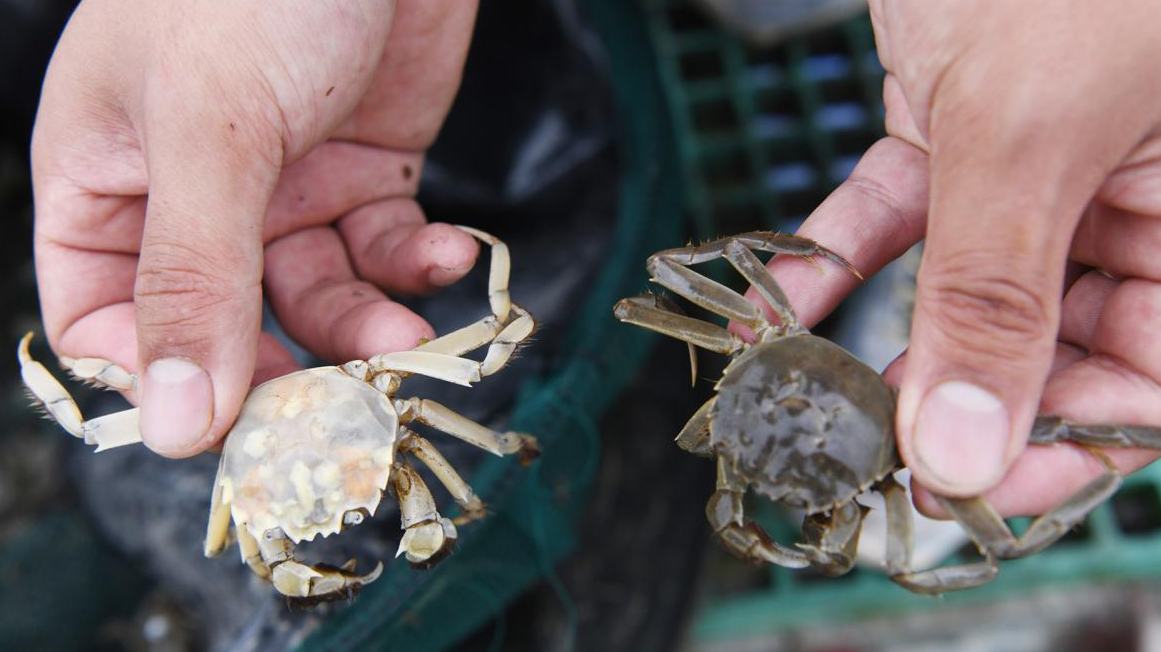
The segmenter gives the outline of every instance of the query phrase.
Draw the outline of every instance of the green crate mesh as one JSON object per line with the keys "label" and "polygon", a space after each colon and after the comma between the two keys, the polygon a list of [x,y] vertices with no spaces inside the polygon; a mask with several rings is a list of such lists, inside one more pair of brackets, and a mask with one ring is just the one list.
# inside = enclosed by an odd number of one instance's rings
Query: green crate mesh
{"label": "green crate mesh", "polygon": [[873,35],[865,16],[831,29],[796,38],[777,48],[753,49],[718,29],[689,0],[646,0],[650,36],[658,61],[679,146],[689,211],[700,237],[708,237],[760,227],[777,228],[808,213],[850,172],[861,153],[882,135],[881,68],[873,48]]}
{"label": "green crate mesh", "polygon": [[[553,582],[553,567],[575,544],[573,525],[583,508],[599,456],[597,421],[644,360],[655,339],[640,329],[624,327],[612,318],[612,305],[621,297],[639,292],[646,284],[643,263],[648,254],[679,239],[682,219],[681,178],[654,59],[639,6],[619,0],[588,0],[581,5],[603,40],[614,74],[613,89],[621,122],[618,136],[623,174],[614,243],[591,292],[579,310],[565,357],[550,376],[536,379],[523,388],[510,427],[536,434],[542,447],[542,458],[529,469],[521,469],[509,459],[491,459],[469,480],[494,510],[488,519],[463,531],[454,557],[426,572],[414,571],[404,564],[392,564],[379,580],[365,588],[352,608],[341,612],[300,646],[309,650],[387,649],[414,652],[445,649],[499,613],[520,591],[541,577]],[[561,592],[560,598],[567,607],[568,596]]]}
{"label": "green crate mesh", "polygon": [[[761,228],[788,229],[813,209],[848,174],[864,150],[882,135],[881,69],[875,53],[870,22],[865,15],[761,51],[718,29],[690,0],[641,0],[676,136],[685,182],[685,200],[694,231],[703,238]],[[795,627],[833,623],[951,605],[989,601],[1052,584],[1161,577],[1161,469],[1155,465],[1130,477],[1114,499],[1094,512],[1081,528],[1048,550],[1026,559],[1003,562],[998,580],[986,586],[937,598],[911,595],[874,570],[857,570],[841,578],[822,578],[804,572],[772,568],[763,587],[709,598],[695,620],[692,639],[698,644],[740,640]],[[760,519],[782,540],[792,540],[797,530],[768,508]],[[1014,518],[1013,526],[1019,531],[1028,521]]]}

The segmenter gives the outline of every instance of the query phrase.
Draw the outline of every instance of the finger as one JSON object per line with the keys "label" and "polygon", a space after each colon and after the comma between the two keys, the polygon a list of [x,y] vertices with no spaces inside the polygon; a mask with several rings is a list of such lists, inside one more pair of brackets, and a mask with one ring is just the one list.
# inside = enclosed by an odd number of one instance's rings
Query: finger
{"label": "finger", "polygon": [[266,270],[268,295],[272,306],[282,325],[290,336],[316,354],[335,362],[369,358],[373,355],[412,348],[423,339],[433,337],[434,332],[429,324],[406,308],[387,299],[377,287],[356,277],[350,265],[342,240],[332,228],[316,227],[291,234],[272,243],[267,247]]}
{"label": "finger", "polygon": [[473,0],[399,0],[396,8],[386,48],[375,72],[375,78],[354,114],[336,133],[335,137],[422,152],[430,146],[450,108],[460,81],[475,21],[478,2]]}
{"label": "finger", "polygon": [[1064,296],[1061,311],[1061,320],[1058,340],[1086,349],[1091,349],[1097,329],[1098,322],[1107,300],[1120,285],[1118,281],[1096,271],[1088,271],[1075,280]]}
{"label": "finger", "polygon": [[[1090,347],[1095,354],[1126,362],[1135,370],[1154,382],[1161,383],[1161,339],[1158,335],[1158,330],[1161,326],[1161,282],[1133,278],[1121,280],[1105,301]],[[1161,423],[1160,419],[1143,423]]]}
{"label": "finger", "polygon": [[283,170],[271,199],[264,226],[264,241],[268,242],[305,227],[325,225],[359,207],[386,199],[413,197],[417,189],[423,158],[421,153],[394,150],[348,142],[333,141],[320,144],[305,156]]}
{"label": "finger", "polygon": [[177,457],[195,454],[213,445],[234,421],[252,379],[260,324],[262,256],[261,225],[281,160],[281,139],[271,126],[254,120],[254,113],[235,102],[208,102],[169,88],[165,94],[146,97],[145,128],[150,190],[135,291],[140,366],[141,432],[144,442],[157,453]]}
{"label": "finger", "polygon": [[1077,261],[1123,276],[1135,276],[1161,281],[1161,223],[1161,217],[1152,216],[1119,209],[1103,203],[1096,203],[1086,211],[1079,224],[1072,245],[1072,257]]}
{"label": "finger", "polygon": [[[1043,124],[1020,126],[1007,123],[985,127],[968,108],[961,107],[933,115],[931,174],[932,198],[922,265],[919,272],[907,370],[901,384],[897,415],[900,452],[920,483],[939,493],[951,496],[976,495],[995,485],[1023,447],[1054,355],[1067,255],[1078,220],[1100,182],[1100,166],[1110,169],[1114,163],[1105,146],[1090,139],[1064,144]],[[1003,115],[1024,115],[1015,105]]]}
{"label": "finger", "polygon": [[391,199],[361,207],[343,218],[338,225],[358,275],[390,292],[402,294],[422,294],[456,282],[471,270],[479,253],[479,246],[476,240],[463,231],[447,224],[427,224],[421,209],[412,199]]}
{"label": "finger", "polygon": [[257,358],[252,384],[257,385],[272,379],[294,372],[300,368],[290,351],[270,333],[262,332],[259,338]]}
{"label": "finger", "polygon": [[[1126,424],[1161,424],[1161,384],[1112,357],[1097,356],[1084,358],[1053,376],[1045,390],[1043,412],[1050,414],[1060,414],[1077,423]],[[1069,444],[1057,444],[1046,446],[1029,446],[1017,459],[1001,483],[984,496],[1005,516],[1042,514],[1056,506],[1104,471],[1104,466],[1096,457],[1079,447]],[[1132,472],[1158,458],[1158,451],[1135,449],[1103,449],[1123,473]],[[927,489],[917,487],[915,503],[921,512],[935,517],[947,517]]]}
{"label": "finger", "polygon": [[[1070,366],[1089,355],[1088,350],[1068,343],[1058,342],[1055,351],[1050,371],[1050,375]],[[907,351],[904,351],[888,364],[882,374],[888,385],[897,388],[901,383],[905,373],[907,358]]]}
{"label": "finger", "polygon": [[[851,174],[805,221],[796,234],[813,239],[847,259],[864,277],[868,277],[902,254],[923,237],[927,203],[927,157],[922,151],[900,140],[889,137],[879,141],[868,150]],[[815,265],[791,256],[776,256],[767,266],[785,292],[801,322],[809,326],[821,321],[856,285],[859,280],[837,265]],[[765,309],[770,320],[777,317],[751,289],[746,297]]]}
{"label": "finger", "polygon": [[[1004,517],[1041,515],[1056,507],[1106,470],[1104,464],[1094,455],[1082,448],[1069,444],[1056,444],[1049,446],[1030,446],[1014,461],[1008,474],[997,486],[984,494],[984,498]],[[1123,475],[1131,473],[1154,461],[1158,456],[1158,452],[1136,449],[1104,451]],[[931,518],[944,519],[950,518],[931,492],[913,479],[912,486],[915,507],[923,514]]]}

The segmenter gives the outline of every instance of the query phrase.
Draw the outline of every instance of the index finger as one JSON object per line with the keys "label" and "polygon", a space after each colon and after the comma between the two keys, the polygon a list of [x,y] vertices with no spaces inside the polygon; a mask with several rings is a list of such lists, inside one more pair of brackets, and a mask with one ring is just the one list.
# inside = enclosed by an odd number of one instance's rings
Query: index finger
{"label": "index finger", "polygon": [[[928,203],[927,153],[895,137],[885,137],[869,148],[846,181],[836,188],[803,223],[797,234],[812,239],[843,257],[865,277],[869,277],[903,254],[924,236]],[[814,265],[793,256],[776,256],[767,266],[785,292],[801,322],[808,326],[814,325],[833,310],[857,285],[859,280],[837,265]],[[777,319],[752,288],[745,296],[765,310],[768,318]]]}

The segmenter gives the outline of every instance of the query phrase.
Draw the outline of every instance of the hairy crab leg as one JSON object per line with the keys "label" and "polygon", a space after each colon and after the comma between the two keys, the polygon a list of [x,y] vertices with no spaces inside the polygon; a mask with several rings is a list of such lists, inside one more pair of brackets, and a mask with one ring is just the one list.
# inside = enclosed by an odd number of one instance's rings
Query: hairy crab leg
{"label": "hairy crab leg", "polygon": [[910,501],[904,488],[889,475],[876,488],[884,497],[887,527],[885,567],[890,579],[909,591],[920,594],[937,595],[948,592],[976,587],[993,580],[998,572],[998,566],[994,558],[985,552],[983,561],[973,563],[947,566],[921,571],[911,571],[911,554],[913,543],[913,521]]}
{"label": "hairy crab leg", "polygon": [[678,295],[703,308],[730,320],[740,322],[755,331],[762,331],[770,326],[762,315],[758,307],[748,301],[740,294],[721,284],[659,254],[655,254],[648,259],[647,266],[652,281],[672,291]]}
{"label": "hairy crab leg", "polygon": [[791,255],[804,258],[822,257],[840,265],[861,279],[861,274],[843,257],[807,238],[798,236],[767,231],[756,231],[722,238],[701,244],[661,251],[654,255],[667,258],[687,266],[709,261],[722,257],[725,248],[732,242],[740,243],[749,249],[762,251],[770,253]]}
{"label": "hairy crab leg", "polygon": [[705,349],[726,355],[731,355],[742,349],[745,344],[741,338],[717,325],[673,312],[664,308],[659,299],[652,294],[622,299],[614,306],[614,316],[620,321],[643,327]]}
{"label": "hairy crab leg", "polygon": [[786,547],[776,542],[758,525],[745,518],[742,501],[746,486],[729,468],[727,462],[719,456],[717,489],[706,504],[707,518],[716,535],[730,552],[747,561],[770,563],[789,568],[805,568],[811,565],[811,561],[803,552]]}
{"label": "hairy crab leg", "polygon": [[[42,364],[31,357],[29,346],[33,335],[30,331],[21,340],[18,349],[18,357],[23,381],[27,389],[52,419],[73,436],[83,439],[87,444],[96,445],[98,451],[140,442],[137,407],[85,421],[77,404],[65,388]],[[132,375],[111,362],[92,358],[75,360],[66,358],[66,366],[80,378],[109,389],[129,390],[133,388]]]}
{"label": "hairy crab leg", "polygon": [[[212,491],[209,517],[207,523],[207,531],[204,543],[204,556],[211,557],[218,555],[228,546],[230,526],[232,517],[229,502],[228,489],[223,484],[225,480],[224,465],[225,456],[219,458],[219,462]],[[241,539],[240,531],[237,538]]]}
{"label": "hairy crab leg", "polygon": [[499,433],[473,421],[432,400],[416,398],[402,400],[397,400],[395,404],[401,423],[406,424],[415,421],[425,424],[499,456],[510,454],[518,454],[523,462],[529,462],[539,454],[539,449],[535,438],[529,435],[513,432]]}
{"label": "hairy crab leg", "polygon": [[924,571],[910,572],[902,572],[890,576],[890,579],[909,591],[919,594],[930,595],[939,595],[944,593],[978,587],[993,580],[998,575],[998,565],[994,558],[985,556],[984,560],[980,562],[940,567]]}
{"label": "hairy crab leg", "polygon": [[1000,559],[1018,558],[1037,552],[1049,546],[1084,520],[1088,513],[1109,499],[1121,485],[1122,477],[1113,462],[1099,450],[1089,448],[1090,452],[1099,458],[1107,470],[1056,507],[1034,520],[1021,537],[1017,538],[997,512],[982,498],[957,499],[937,497],[942,506],[961,524],[978,546]]}
{"label": "hairy crab leg", "polygon": [[[305,599],[315,598],[324,600],[349,596],[353,592],[377,579],[381,573],[384,566],[380,563],[367,575],[358,575],[350,563],[341,568],[334,568],[304,564],[293,556],[294,544],[280,529],[275,528],[267,531],[256,540],[262,563],[270,570],[272,583],[279,592],[290,598]],[[261,571],[250,565],[255,573],[261,575]]]}
{"label": "hairy crab leg", "polygon": [[[477,322],[418,346],[415,350],[441,353],[458,356],[489,343],[489,348],[482,366],[482,375],[486,376],[500,370],[507,362],[519,343],[528,337],[534,330],[535,322],[527,311],[511,302],[508,288],[511,264],[507,245],[492,235],[474,228],[461,225],[457,227],[491,247],[491,257],[488,286],[489,301],[493,314]],[[515,319],[511,317],[511,313],[516,313]]]}
{"label": "hairy crab leg", "polygon": [[488,292],[489,300],[493,314],[503,322],[507,321],[511,305],[509,292],[510,258],[508,246],[502,241],[488,233],[474,228],[457,224],[458,228],[485,243],[491,246],[491,260],[489,274]]}
{"label": "hairy crab leg", "polygon": [[1122,448],[1135,447],[1161,449],[1161,428],[1144,426],[1126,425],[1091,425],[1075,424],[1055,416],[1042,416],[1035,420],[1029,439],[1029,443],[1041,445],[1062,442],[1068,442],[1097,447]]}
{"label": "hairy crab leg", "polygon": [[866,508],[852,500],[833,508],[830,513],[809,515],[804,519],[802,529],[806,541],[797,545],[809,558],[814,569],[827,576],[840,576],[850,571],[855,564],[859,535],[866,512]]}
{"label": "hairy crab leg", "polygon": [[713,457],[714,453],[710,445],[710,414],[716,397],[708,400],[701,406],[687,422],[675,439],[678,447],[688,452],[705,457]]}
{"label": "hairy crab leg", "polygon": [[272,570],[263,558],[259,542],[244,526],[236,530],[239,549],[242,560],[256,576],[268,581],[272,580]]}
{"label": "hairy crab leg", "polygon": [[480,365],[480,376],[487,376],[497,372],[506,365],[517,348],[535,329],[535,321],[527,311],[515,304],[511,304],[511,312],[516,316],[505,324],[494,316],[488,316],[475,323],[415,347],[415,351],[432,352],[455,356],[459,356],[488,344],[484,361]]}
{"label": "hairy crab leg", "polygon": [[892,475],[888,475],[873,488],[884,498],[886,529],[885,554],[884,565],[889,575],[895,575],[910,572],[913,546],[914,524],[911,508],[911,503],[906,490]]}
{"label": "hairy crab leg", "polygon": [[767,269],[753,252],[737,241],[731,241],[724,247],[723,256],[758,292],[777,315],[780,322],[779,331],[783,334],[808,332],[800,324],[787,296]]}
{"label": "hairy crab leg", "polygon": [[430,441],[407,429],[402,427],[403,435],[398,445],[398,451],[402,454],[409,453],[430,469],[435,476],[446,489],[463,511],[462,515],[452,520],[457,526],[481,518],[487,514],[484,503],[475,493],[471,487]]}
{"label": "hairy crab leg", "polygon": [[[488,297],[492,314],[462,328],[422,344],[402,354],[442,356],[443,360],[433,357],[430,363],[424,363],[420,358],[414,361],[398,353],[375,356],[368,361],[374,374],[389,371],[421,374],[462,384],[478,381],[481,377],[495,373],[505,366],[520,343],[534,332],[536,322],[525,309],[511,302],[508,288],[511,264],[507,245],[496,237],[477,229],[461,225],[456,227],[492,247],[488,286]],[[489,345],[483,363],[462,359],[461,364],[474,368],[474,374],[464,375],[446,371],[455,358],[485,345]]]}
{"label": "hairy crab leg", "polygon": [[367,361],[368,371],[372,376],[388,372],[407,374],[417,374],[467,387],[481,379],[481,364],[475,361],[455,356],[427,351],[407,350],[373,356]]}
{"label": "hairy crab leg", "polygon": [[1129,425],[1087,425],[1071,423],[1058,417],[1046,416],[1035,419],[1029,442],[1036,445],[1069,442],[1082,446],[1103,463],[1105,471],[1053,509],[1035,519],[1024,533],[1017,538],[996,511],[982,498],[955,499],[939,497],[940,502],[987,554],[1002,559],[1023,557],[1046,548],[1083,521],[1091,511],[1109,499],[1122,484],[1122,476],[1114,463],[1101,451],[1099,447],[1120,448],[1135,447],[1161,449],[1161,428]]}
{"label": "hairy crab leg", "polygon": [[396,556],[404,555],[410,564],[426,566],[435,563],[451,552],[458,536],[455,526],[451,520],[441,516],[429,488],[418,473],[405,461],[398,461],[393,466],[391,477],[392,486],[400,506],[401,525],[404,530]]}

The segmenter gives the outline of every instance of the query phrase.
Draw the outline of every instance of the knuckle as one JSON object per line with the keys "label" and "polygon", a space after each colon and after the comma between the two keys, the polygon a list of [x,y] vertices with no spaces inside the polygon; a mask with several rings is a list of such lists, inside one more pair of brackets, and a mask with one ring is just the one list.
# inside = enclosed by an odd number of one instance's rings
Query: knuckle
{"label": "knuckle", "polygon": [[134,292],[141,327],[195,326],[200,323],[209,321],[222,310],[232,308],[232,304],[250,300],[257,287],[256,282],[225,271],[235,269],[237,265],[226,265],[194,247],[178,243],[154,244],[143,258],[138,270]]}
{"label": "knuckle", "polygon": [[1030,345],[1048,343],[1054,338],[1056,321],[1055,312],[1046,297],[1021,279],[1003,273],[981,274],[979,269],[945,265],[933,270],[927,270],[920,282],[918,308],[932,323],[940,336],[951,340],[950,344],[977,352],[986,350],[1003,357],[1020,358],[1026,355]]}
{"label": "knuckle", "polygon": [[906,232],[908,219],[904,207],[905,203],[900,196],[880,180],[865,174],[857,173],[852,173],[845,183],[864,199],[869,202],[880,207],[887,218],[889,235],[894,236]]}

